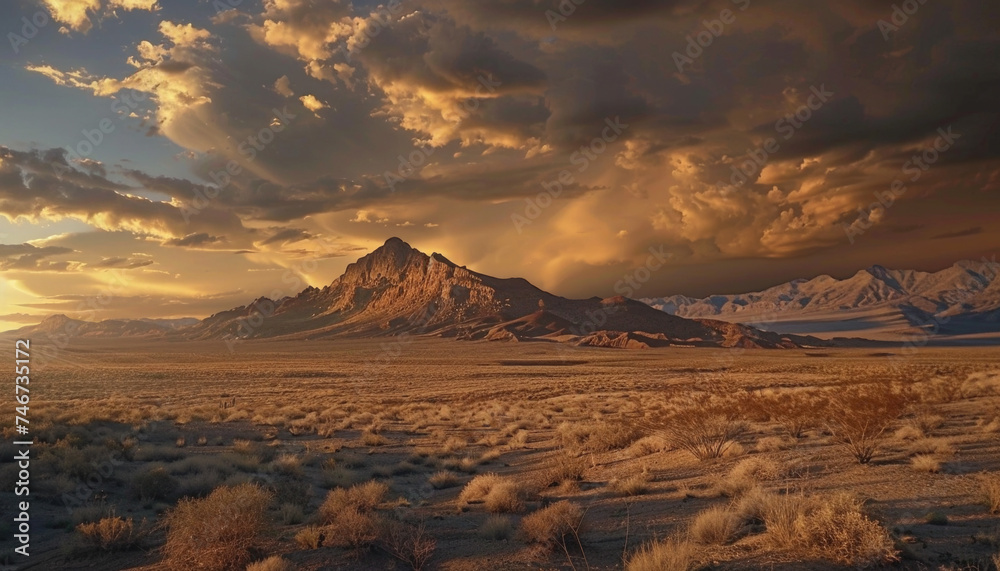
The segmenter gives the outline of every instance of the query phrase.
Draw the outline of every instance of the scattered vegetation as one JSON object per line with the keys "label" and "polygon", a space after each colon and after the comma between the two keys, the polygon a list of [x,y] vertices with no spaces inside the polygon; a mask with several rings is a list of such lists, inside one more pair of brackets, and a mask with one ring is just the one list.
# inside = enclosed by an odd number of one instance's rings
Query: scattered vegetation
{"label": "scattered vegetation", "polygon": [[167,540],[163,549],[167,564],[174,569],[200,569],[221,571],[245,565],[251,560],[252,550],[257,545],[266,526],[265,512],[272,499],[270,494],[261,487],[254,484],[243,484],[232,487],[221,487],[212,492],[207,498],[182,500],[167,516]]}

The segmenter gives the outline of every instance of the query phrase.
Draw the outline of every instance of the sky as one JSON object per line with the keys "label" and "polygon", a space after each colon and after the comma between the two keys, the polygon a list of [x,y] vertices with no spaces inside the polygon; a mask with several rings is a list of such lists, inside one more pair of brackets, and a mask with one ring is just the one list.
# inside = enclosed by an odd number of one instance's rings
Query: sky
{"label": "sky", "polygon": [[822,273],[844,278],[869,265],[935,271],[963,259],[993,259],[1000,245],[1000,31],[1000,3],[927,0],[814,2],[742,0],[394,0],[388,3],[323,0],[12,0],[0,8],[0,292],[0,329],[10,329],[58,313],[89,319],[203,317],[265,296],[293,295],[306,284],[326,286],[352,262],[394,236],[485,274],[525,278],[550,292],[570,297],[613,296],[615,284],[658,253],[663,260],[635,290],[636,297],[747,292]]}

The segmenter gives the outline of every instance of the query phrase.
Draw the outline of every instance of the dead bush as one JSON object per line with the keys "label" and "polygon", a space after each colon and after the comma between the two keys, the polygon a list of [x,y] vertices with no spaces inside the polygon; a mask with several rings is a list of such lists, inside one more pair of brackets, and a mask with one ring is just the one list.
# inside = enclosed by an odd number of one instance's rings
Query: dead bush
{"label": "dead bush", "polygon": [[341,515],[348,512],[368,513],[384,501],[389,489],[385,483],[372,480],[362,484],[358,484],[346,489],[338,488],[330,491],[319,509],[319,518],[325,523],[330,524]]}
{"label": "dead bush", "polygon": [[456,486],[460,483],[459,476],[452,472],[444,470],[434,473],[428,480],[429,484],[435,489],[443,489]]}
{"label": "dead bush", "polygon": [[669,444],[676,448],[686,450],[700,460],[722,457],[734,443],[736,439],[745,433],[747,426],[741,415],[741,408],[732,402],[708,394],[691,400],[664,420],[665,438]]}
{"label": "dead bush", "polygon": [[131,517],[126,519],[116,516],[102,518],[96,522],[79,524],[76,529],[80,536],[85,547],[97,551],[113,552],[130,550],[138,547],[148,532],[144,524],[136,525]]}
{"label": "dead bush", "polygon": [[583,549],[580,539],[584,515],[583,510],[576,504],[563,500],[532,513],[522,519],[520,528],[521,534],[525,541],[539,545],[547,549],[561,548],[570,559],[569,547],[575,543],[582,553]]}
{"label": "dead bush", "polygon": [[247,566],[246,571],[292,571],[294,566],[280,556],[272,556],[264,560],[253,563]]}
{"label": "dead bush", "polygon": [[692,539],[700,543],[712,545],[723,545],[729,543],[740,529],[741,523],[738,516],[727,508],[721,507],[712,507],[698,514],[692,523],[689,531]]}
{"label": "dead bush", "polygon": [[655,542],[647,544],[634,553],[628,560],[625,571],[688,571],[693,568],[696,549],[690,542],[678,539],[670,539],[663,541]]}
{"label": "dead bush", "polygon": [[303,549],[318,549],[324,542],[325,536],[320,528],[315,526],[308,526],[297,532],[294,538],[296,545]]}
{"label": "dead bush", "polygon": [[840,494],[824,498],[795,496],[784,496],[771,502],[764,514],[768,542],[774,547],[797,552],[803,557],[819,557],[843,564],[863,568],[896,561],[899,555],[888,531],[865,514],[861,503],[847,494]]}
{"label": "dead bush", "polygon": [[163,500],[170,496],[178,487],[178,481],[167,472],[166,468],[160,466],[156,466],[139,473],[132,479],[132,490],[134,495],[139,499],[143,501],[156,500]]}
{"label": "dead bush", "polygon": [[815,391],[805,392],[783,393],[772,397],[768,405],[771,411],[773,419],[793,438],[801,438],[806,431],[816,428],[819,424],[822,412],[826,409],[828,402],[821,394]]}
{"label": "dead bush", "polygon": [[982,474],[980,477],[980,487],[984,503],[989,509],[991,513],[1000,513],[1000,474],[994,473],[989,474]]}
{"label": "dead bush", "polygon": [[265,512],[272,498],[266,490],[255,484],[242,484],[237,486],[219,488],[203,499],[184,499],[166,516],[167,540],[163,549],[168,566],[174,569],[228,570],[245,566],[251,558],[251,550],[257,545],[260,535],[266,527]]}
{"label": "dead bush", "polygon": [[826,425],[835,438],[862,464],[868,464],[876,453],[890,426],[906,411],[910,398],[906,392],[895,388],[890,383],[874,383],[853,386],[838,390],[836,397],[829,400],[824,416]]}
{"label": "dead bush", "polygon": [[433,555],[436,547],[436,540],[427,533],[423,525],[415,526],[404,522],[393,520],[388,520],[382,523],[378,545],[391,556],[408,565],[415,571],[419,571],[424,568]]}

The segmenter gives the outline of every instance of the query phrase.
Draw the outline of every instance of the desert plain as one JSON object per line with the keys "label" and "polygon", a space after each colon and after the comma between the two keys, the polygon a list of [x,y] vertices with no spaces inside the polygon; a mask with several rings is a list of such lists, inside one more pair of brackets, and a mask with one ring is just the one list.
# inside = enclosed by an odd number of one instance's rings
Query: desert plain
{"label": "desert plain", "polygon": [[[76,339],[62,349],[38,347],[32,382],[32,555],[26,569],[510,569],[782,569],[888,568],[899,569],[993,569],[1000,549],[1000,351],[995,348],[782,349],[662,348],[630,350],[562,346],[556,343],[463,341],[412,336],[396,339],[220,342]],[[5,514],[0,527],[7,548],[14,532],[6,507],[14,504],[14,433],[7,428],[0,464]],[[14,426],[7,410],[2,426]]]}

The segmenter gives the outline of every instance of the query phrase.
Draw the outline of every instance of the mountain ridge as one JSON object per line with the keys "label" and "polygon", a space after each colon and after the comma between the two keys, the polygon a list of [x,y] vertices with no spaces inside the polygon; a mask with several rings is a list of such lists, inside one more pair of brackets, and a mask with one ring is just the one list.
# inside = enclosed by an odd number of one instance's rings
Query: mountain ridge
{"label": "mountain ridge", "polygon": [[[173,329],[149,320],[111,320],[99,323],[79,322],[70,325],[87,336],[155,337],[182,340],[278,339],[283,340],[391,336],[404,334],[427,335],[467,340],[543,341],[605,347],[699,346],[785,348],[830,344],[816,338],[778,334],[714,319],[688,319],[661,312],[639,301],[621,297],[609,298],[570,299],[547,293],[522,278],[499,278],[476,272],[454,263],[440,253],[425,254],[395,236],[373,251],[347,266],[342,275],[323,288],[310,286],[293,295],[272,299],[261,297],[245,305],[221,311],[185,328]],[[64,318],[17,330],[27,333],[65,327]]]}
{"label": "mountain ridge", "polygon": [[1000,265],[993,261],[962,260],[937,272],[891,269],[875,264],[841,280],[827,275],[792,280],[760,291],[738,294],[715,295],[699,298],[678,295],[659,298],[646,298],[641,301],[670,314],[690,318],[713,318],[727,321],[761,323],[770,320],[774,322],[767,328],[776,331],[819,334],[830,321],[864,321],[868,330],[878,328],[885,337],[914,335],[934,329],[934,334],[957,336],[1000,332]]}

